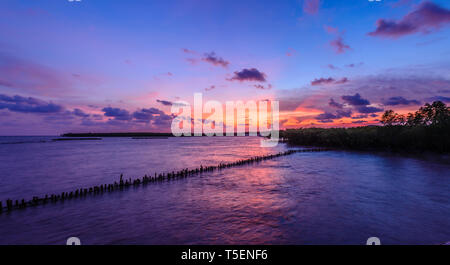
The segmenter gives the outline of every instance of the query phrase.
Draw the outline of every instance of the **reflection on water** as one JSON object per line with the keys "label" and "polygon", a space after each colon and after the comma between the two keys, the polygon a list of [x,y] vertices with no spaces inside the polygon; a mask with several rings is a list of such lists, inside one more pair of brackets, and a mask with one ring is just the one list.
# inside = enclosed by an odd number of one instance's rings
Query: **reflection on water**
{"label": "reflection on water", "polygon": [[[390,155],[337,151],[319,153],[300,153],[251,165],[227,169],[185,179],[130,189],[129,191],[108,194],[0,214],[0,244],[63,244],[69,236],[78,236],[84,244],[351,244],[363,244],[371,236],[378,236],[384,244],[434,244],[450,241],[450,166],[445,159],[438,161],[436,156],[428,159]],[[238,137],[148,139],[108,138],[98,141],[41,142],[52,138],[1,138],[0,142],[26,142],[19,144],[0,144],[0,200],[40,195],[115,181],[122,172],[127,177],[136,177],[166,170],[174,170],[201,165],[208,165],[282,151],[288,148],[283,145],[273,148],[259,148],[260,138]]]}

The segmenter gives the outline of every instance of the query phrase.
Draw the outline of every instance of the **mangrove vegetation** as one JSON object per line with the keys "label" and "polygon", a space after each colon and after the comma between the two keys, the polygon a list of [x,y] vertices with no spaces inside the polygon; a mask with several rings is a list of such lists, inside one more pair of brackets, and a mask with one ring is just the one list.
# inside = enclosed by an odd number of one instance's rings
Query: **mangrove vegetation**
{"label": "mangrove vegetation", "polygon": [[404,115],[397,114],[392,110],[385,111],[381,118],[381,122],[382,126],[366,126],[350,128],[309,128],[291,129],[281,132],[280,135],[287,143],[295,145],[314,146],[319,146],[348,149],[365,150],[412,151],[427,151],[445,153],[449,153],[450,149],[450,108],[440,101],[436,101],[431,104],[426,104],[415,112]]}

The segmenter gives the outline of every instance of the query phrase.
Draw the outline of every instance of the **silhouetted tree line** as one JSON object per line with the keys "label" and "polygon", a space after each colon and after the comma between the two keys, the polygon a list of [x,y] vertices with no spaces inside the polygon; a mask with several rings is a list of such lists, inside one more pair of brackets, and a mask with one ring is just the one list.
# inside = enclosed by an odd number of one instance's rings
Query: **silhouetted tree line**
{"label": "silhouetted tree line", "polygon": [[450,151],[450,108],[440,101],[436,101],[431,104],[426,104],[414,113],[410,113],[406,115],[400,115],[389,109],[382,115],[381,122],[384,126],[366,126],[351,128],[331,128],[327,129],[319,128],[291,129],[281,132],[281,136],[286,142],[296,145],[319,146],[364,150],[373,149],[399,151],[429,151],[447,153]]}

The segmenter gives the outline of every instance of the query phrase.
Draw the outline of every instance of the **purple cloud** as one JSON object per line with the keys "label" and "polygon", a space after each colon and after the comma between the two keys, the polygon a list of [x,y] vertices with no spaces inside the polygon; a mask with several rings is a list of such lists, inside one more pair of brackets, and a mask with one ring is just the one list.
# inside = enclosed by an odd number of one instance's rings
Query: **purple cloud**
{"label": "purple cloud", "polygon": [[346,65],[346,67],[353,68],[359,66],[361,66],[365,63],[361,62],[357,64],[353,63]]}
{"label": "purple cloud", "polygon": [[359,113],[363,113],[367,114],[380,112],[384,110],[381,108],[366,106],[357,106],[356,109],[357,109]]}
{"label": "purple cloud", "polygon": [[144,123],[148,123],[152,120],[152,124],[158,126],[169,127],[172,120],[175,116],[173,115],[168,115],[166,114],[162,111],[156,108],[149,108],[147,109],[143,108],[133,113],[133,117],[137,122]]}
{"label": "purple cloud", "polygon": [[335,114],[328,112],[323,113],[316,116],[315,119],[322,123],[329,123],[333,121],[335,119],[339,119],[345,117],[349,117],[352,115],[352,111],[350,110],[337,110]]}
{"label": "purple cloud", "polygon": [[332,64],[328,64],[327,67],[332,70],[335,70],[339,68],[337,67]]}
{"label": "purple cloud", "polygon": [[160,103],[165,106],[172,106],[173,103],[169,101],[163,100],[156,99],[158,100],[155,100],[159,103]]}
{"label": "purple cloud", "polygon": [[352,111],[348,109],[346,110],[338,110],[337,109],[336,114],[339,118],[346,117],[351,117],[352,113]]}
{"label": "purple cloud", "polygon": [[376,22],[377,27],[375,31],[369,33],[370,36],[375,36],[396,38],[411,34],[418,33],[416,32],[428,33],[439,29],[450,22],[450,11],[431,2],[427,1],[421,4],[414,10],[407,14],[401,19],[399,21],[380,19]]}
{"label": "purple cloud", "polygon": [[364,120],[358,120],[356,121],[352,121],[352,124],[361,124],[367,122]]}
{"label": "purple cloud", "polygon": [[396,97],[392,97],[383,102],[383,104],[387,106],[404,105],[420,105],[421,103],[420,101],[416,100],[408,100],[400,96]]}
{"label": "purple cloud", "polygon": [[266,86],[259,84],[255,84],[254,87],[258,89],[264,90],[268,90],[272,88],[272,86],[273,85],[269,84]]}
{"label": "purple cloud", "polygon": [[143,108],[143,109],[136,111],[133,114],[133,118],[134,118],[139,122],[148,122],[154,119],[154,115],[165,115],[165,113],[160,110],[156,108],[151,108],[147,109]]}
{"label": "purple cloud", "polygon": [[367,118],[369,115],[367,114],[359,114],[361,115],[357,115],[350,118],[352,119],[356,119],[355,120]]}
{"label": "purple cloud", "polygon": [[229,62],[220,57],[219,57],[214,53],[216,52],[212,52],[210,53],[205,53],[203,58],[201,59],[204,61],[212,64],[215,66],[221,66],[225,68],[229,65]]}
{"label": "purple cloud", "polygon": [[440,96],[435,96],[433,97],[427,98],[428,101],[435,101],[450,102],[450,97]]}
{"label": "purple cloud", "polygon": [[334,119],[338,119],[338,116],[334,114],[327,112],[320,114],[315,117],[315,119],[322,123],[328,123],[333,122]]}
{"label": "purple cloud", "polygon": [[330,78],[322,78],[316,79],[312,81],[311,80],[311,85],[314,86],[322,85],[337,84],[343,84],[349,81],[348,78],[345,77],[338,80],[337,80],[333,78],[329,77]]}
{"label": "purple cloud", "polygon": [[339,103],[333,100],[335,99],[331,98],[328,104],[329,104],[329,106],[336,108],[341,109],[343,108],[343,104]]}
{"label": "purple cloud", "polygon": [[348,82],[349,81],[348,78],[344,77],[345,78],[342,78],[336,81],[335,84],[343,84]]}
{"label": "purple cloud", "polygon": [[330,77],[328,78],[322,78],[316,79],[312,81],[311,80],[311,84],[312,86],[321,85],[329,84],[335,82],[335,79],[334,79]]}
{"label": "purple cloud", "polygon": [[401,6],[410,5],[413,0],[398,0],[397,2],[389,4],[394,8],[401,7]]}
{"label": "purple cloud", "polygon": [[90,115],[81,110],[82,109],[75,108],[72,113],[74,115],[79,117],[86,118],[90,116]]}
{"label": "purple cloud", "polygon": [[355,106],[365,106],[370,104],[370,103],[367,99],[363,99],[360,95],[361,94],[357,93],[356,94],[352,96],[348,95],[345,95],[341,97],[342,99],[350,105]]}
{"label": "purple cloud", "polygon": [[0,94],[0,109],[7,109],[12,112],[33,113],[58,113],[64,110],[62,106],[55,104],[51,102],[46,102],[42,100],[31,97],[24,97],[17,95],[13,96],[13,97],[2,94]]}
{"label": "purple cloud", "polygon": [[132,119],[132,117],[128,111],[124,109],[108,107],[104,108],[101,110],[104,112],[104,116],[114,118],[115,120],[124,121],[128,121]]}
{"label": "purple cloud", "polygon": [[255,68],[247,69],[244,68],[243,70],[234,72],[234,76],[231,78],[227,80],[231,81],[235,81],[234,80],[242,82],[245,81],[253,81],[266,82],[266,74],[262,72],[261,72]]}

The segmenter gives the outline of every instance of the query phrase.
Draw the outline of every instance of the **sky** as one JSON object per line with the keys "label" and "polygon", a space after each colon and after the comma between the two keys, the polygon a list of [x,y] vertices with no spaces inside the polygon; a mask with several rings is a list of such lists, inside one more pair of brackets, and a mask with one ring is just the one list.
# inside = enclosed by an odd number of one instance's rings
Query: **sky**
{"label": "sky", "polygon": [[265,100],[280,101],[280,128],[317,127],[348,127],[378,124],[384,110],[392,109],[399,113],[413,112],[425,103],[440,100],[448,104],[450,100],[450,1],[383,0],[378,2],[366,0],[293,0],[289,1],[217,0],[174,1],[170,0],[82,0],[78,2],[65,0],[1,0],[0,5],[0,118],[0,135],[56,135],[69,132],[114,132],[143,131],[168,132],[175,114],[171,113],[171,103],[180,100],[192,102],[194,93],[203,93],[204,100],[232,101]]}

